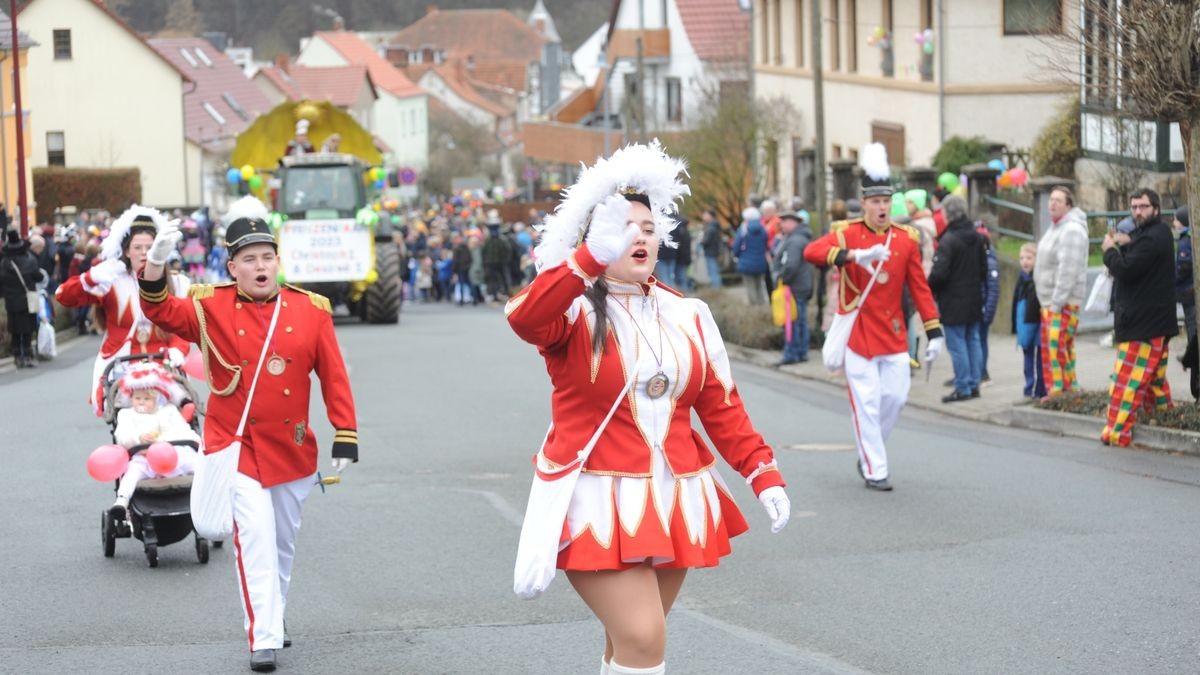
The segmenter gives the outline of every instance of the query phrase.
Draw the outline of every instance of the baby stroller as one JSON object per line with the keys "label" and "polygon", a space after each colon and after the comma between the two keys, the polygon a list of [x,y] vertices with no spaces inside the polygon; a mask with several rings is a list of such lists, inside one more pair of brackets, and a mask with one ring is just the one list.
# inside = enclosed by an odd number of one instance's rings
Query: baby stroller
{"label": "baby stroller", "polygon": [[[145,555],[150,567],[158,567],[158,546],[165,546],[181,541],[194,532],[190,514],[190,490],[193,476],[186,475],[170,478],[152,478],[139,481],[126,510],[127,516],[124,520],[113,517],[107,508],[102,511],[101,534],[104,557],[114,557],[116,539],[134,537],[143,542]],[[179,408],[193,429],[200,432],[199,414],[195,408],[196,395],[182,372],[170,366],[161,354],[136,354],[114,358],[103,373],[104,388],[103,415],[115,440],[118,410],[129,405],[128,398],[120,391],[120,380],[133,362],[156,362],[174,377],[170,392],[169,403]],[[196,557],[201,564],[207,564],[209,557],[209,541],[197,535],[195,539]],[[130,456],[148,448],[150,443],[129,448]],[[199,450],[197,443],[186,441],[173,443]],[[218,541],[212,545],[218,549],[222,543]],[[114,485],[114,492],[119,484],[119,478]]]}

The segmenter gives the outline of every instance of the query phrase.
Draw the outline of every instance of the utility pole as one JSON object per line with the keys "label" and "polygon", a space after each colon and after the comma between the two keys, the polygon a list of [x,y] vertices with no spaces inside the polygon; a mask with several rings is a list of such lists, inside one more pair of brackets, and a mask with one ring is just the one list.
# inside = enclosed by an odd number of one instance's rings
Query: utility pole
{"label": "utility pole", "polygon": [[17,169],[19,218],[18,223],[22,239],[28,239],[27,193],[26,193],[23,128],[23,112],[20,81],[20,55],[16,0],[10,0],[10,19],[11,37],[13,44],[13,80],[16,121],[16,159]]}
{"label": "utility pole", "polygon": [[637,90],[637,107],[636,111],[638,127],[638,139],[639,143],[646,143],[645,96],[643,45],[643,39],[640,35],[636,41],[636,68]]}
{"label": "utility pole", "polygon": [[825,141],[823,93],[822,23],[821,1],[813,0],[811,4],[811,24],[813,28],[812,48],[814,111],[813,115],[815,131],[814,153],[815,213],[810,226],[817,235],[821,230],[818,224],[824,221],[826,214]]}

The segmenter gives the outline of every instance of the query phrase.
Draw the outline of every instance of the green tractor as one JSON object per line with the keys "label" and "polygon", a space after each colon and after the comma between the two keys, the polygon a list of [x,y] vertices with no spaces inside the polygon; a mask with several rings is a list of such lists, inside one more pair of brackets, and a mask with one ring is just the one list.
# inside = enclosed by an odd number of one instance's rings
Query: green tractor
{"label": "green tractor", "polygon": [[335,308],[335,316],[349,314],[358,316],[368,323],[393,324],[398,322],[401,308],[401,255],[393,236],[391,224],[370,207],[363,177],[369,166],[355,155],[335,153],[317,153],[283,158],[275,174],[278,184],[272,221],[279,247],[281,273],[284,280],[329,297]]}

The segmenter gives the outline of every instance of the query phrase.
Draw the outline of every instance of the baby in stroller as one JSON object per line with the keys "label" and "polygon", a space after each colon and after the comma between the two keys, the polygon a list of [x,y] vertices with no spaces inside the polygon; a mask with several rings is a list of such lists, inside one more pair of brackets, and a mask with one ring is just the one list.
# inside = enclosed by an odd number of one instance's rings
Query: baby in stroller
{"label": "baby in stroller", "polygon": [[[179,395],[173,376],[157,362],[134,363],[119,381],[114,404],[118,409],[113,437],[115,442],[134,453],[123,476],[119,481],[116,499],[108,513],[119,522],[126,518],[129,502],[139,481],[148,478],[168,478],[193,474],[198,453],[185,443],[198,448],[201,438],[170,401]],[[173,470],[160,474],[152,468],[146,454],[149,445],[161,441],[173,444],[178,460]]]}

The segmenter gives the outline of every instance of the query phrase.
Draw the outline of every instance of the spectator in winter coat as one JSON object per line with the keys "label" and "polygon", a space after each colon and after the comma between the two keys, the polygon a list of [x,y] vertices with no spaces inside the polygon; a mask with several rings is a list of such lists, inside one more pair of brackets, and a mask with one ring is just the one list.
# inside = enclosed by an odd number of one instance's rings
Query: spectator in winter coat
{"label": "spectator in winter coat", "polygon": [[981,290],[983,301],[983,320],[980,337],[982,360],[981,386],[985,386],[990,383],[990,377],[988,369],[988,337],[997,312],[1000,293],[1000,276],[998,258],[987,225],[981,221],[976,223],[976,230],[985,245],[986,255],[986,268],[987,276]]}
{"label": "spectator in winter coat", "polygon": [[743,224],[738,230],[733,245],[733,253],[737,260],[737,268],[742,277],[750,305],[759,306],[768,304],[765,279],[768,266],[767,254],[768,248],[768,235],[761,222],[761,215],[757,208],[749,207],[743,211]]}
{"label": "spectator in winter coat", "polygon": [[469,302],[473,305],[477,304],[470,277],[470,272],[472,264],[472,255],[467,243],[462,235],[457,233],[452,236],[453,250],[453,269],[456,280],[454,295],[457,306],[462,306]]}
{"label": "spectator in winter coat", "polygon": [[[31,311],[27,298],[27,292],[36,292],[40,285],[44,285],[48,277],[30,250],[29,243],[21,239],[19,231],[13,228],[7,231],[6,240],[0,255],[0,294],[4,301],[15,364],[17,368],[37,367],[33,349],[33,339],[37,331],[37,320],[36,307]],[[0,220],[8,221],[6,215]]]}
{"label": "spectator in winter coat", "polygon": [[979,386],[982,373],[982,358],[980,338],[983,316],[983,301],[979,291],[986,280],[986,248],[968,216],[966,203],[963,198],[952,195],[945,200],[944,207],[948,225],[940,240],[929,279],[929,284],[936,300],[954,370],[954,391],[941,399],[946,403],[968,400],[979,396]]}
{"label": "spectator in winter coat", "polygon": [[[653,275],[660,281],[679,290],[675,283],[677,262],[681,250],[675,245],[668,246],[665,241],[660,241],[658,249],[658,260]],[[670,232],[670,236],[674,243],[678,244],[678,234],[682,220],[677,215],[674,219],[675,225]]]}
{"label": "spectator in winter coat", "polygon": [[1103,241],[1104,263],[1114,280],[1112,308],[1114,316],[1114,340],[1118,347],[1118,358],[1115,366],[1107,422],[1100,436],[1103,443],[1124,447],[1131,443],[1132,428],[1140,407],[1163,410],[1171,406],[1170,391],[1166,378],[1168,342],[1177,332],[1174,290],[1175,273],[1172,263],[1175,253],[1171,228],[1161,219],[1159,195],[1152,190],[1143,187],[1132,194],[1129,207],[1137,227],[1132,235],[1109,232]]}
{"label": "spectator in winter coat", "polygon": [[814,290],[814,267],[804,258],[803,251],[813,238],[809,226],[797,213],[789,212],[781,215],[779,237],[774,260],[780,282],[786,285],[796,303],[797,311],[789,326],[785,326],[785,342],[782,359],[777,366],[808,361],[809,344],[808,305]]}
{"label": "spectator in winter coat", "polygon": [[1017,342],[1023,353],[1025,382],[1023,392],[1023,396],[1040,398],[1045,395],[1045,388],[1040,361],[1039,348],[1040,310],[1033,278],[1033,271],[1036,259],[1036,244],[1029,242],[1022,245],[1019,255],[1020,274],[1014,289],[1012,301],[1012,332],[1017,335]]}
{"label": "spectator in winter coat", "polygon": [[1075,204],[1073,195],[1067,187],[1059,186],[1052,189],[1048,199],[1050,222],[1043,224],[1034,273],[1035,284],[1042,314],[1041,323],[1040,348],[1048,397],[1074,389],[1077,384],[1075,369],[1076,356],[1074,340],[1078,324],[1080,307],[1086,293],[1088,246],[1086,215]]}
{"label": "spectator in winter coat", "polygon": [[1182,305],[1184,312],[1186,330],[1190,340],[1197,332],[1193,278],[1192,248],[1190,233],[1190,215],[1187,206],[1176,210],[1172,224],[1174,230],[1178,236],[1176,253],[1175,286],[1176,301]]}
{"label": "spectator in winter coat", "polygon": [[677,245],[676,253],[675,276],[670,285],[681,291],[692,291],[692,286],[690,275],[690,267],[692,263],[692,239],[689,227],[690,223],[686,218],[678,216],[679,224],[671,234]]}
{"label": "spectator in winter coat", "polygon": [[720,259],[724,244],[722,229],[714,211],[710,209],[705,209],[702,214],[703,231],[701,245],[705,261],[707,276],[710,288],[720,288],[722,284]]}

